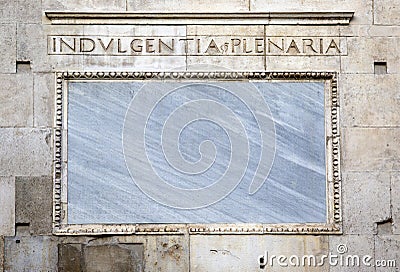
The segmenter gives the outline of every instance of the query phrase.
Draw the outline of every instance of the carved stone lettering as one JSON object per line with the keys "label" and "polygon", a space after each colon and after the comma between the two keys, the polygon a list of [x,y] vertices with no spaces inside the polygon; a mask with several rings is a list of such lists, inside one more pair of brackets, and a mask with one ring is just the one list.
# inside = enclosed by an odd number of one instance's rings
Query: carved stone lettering
{"label": "carved stone lettering", "polygon": [[347,46],[345,38],[337,37],[255,37],[229,36],[197,36],[177,37],[171,36],[159,37],[153,36],[141,37],[113,36],[105,37],[103,36],[99,37],[94,36],[48,36],[48,54],[53,55],[95,55],[130,56],[141,55],[176,56],[207,56],[209,55],[220,56],[228,55],[233,56],[269,55],[274,56],[297,55],[302,56],[324,56],[347,55]]}

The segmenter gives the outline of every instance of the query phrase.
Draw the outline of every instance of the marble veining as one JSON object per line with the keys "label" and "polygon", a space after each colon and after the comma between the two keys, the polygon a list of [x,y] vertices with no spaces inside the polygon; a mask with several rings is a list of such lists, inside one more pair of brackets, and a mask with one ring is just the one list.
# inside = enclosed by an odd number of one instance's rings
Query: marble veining
{"label": "marble veining", "polygon": [[[305,223],[326,221],[325,129],[324,110],[324,84],[320,82],[258,82],[241,84],[254,84],[269,106],[275,126],[276,152],[272,168],[264,184],[254,195],[248,195],[249,185],[258,163],[250,158],[244,177],[232,193],[220,201],[208,207],[190,210],[175,209],[159,204],[141,191],[132,179],[126,166],[122,141],[125,116],[131,101],[142,88],[144,83],[139,81],[120,82],[104,81],[102,82],[70,82],[68,93],[68,224],[103,223]],[[238,115],[245,128],[249,142],[250,154],[260,154],[260,135],[257,124],[246,106],[232,95],[206,84],[194,84],[175,92],[161,101],[159,107],[154,109],[146,128],[146,156],[153,162],[152,166],[157,173],[170,184],[184,188],[196,188],[210,185],[222,175],[229,161],[230,147],[226,132],[217,124],[204,120],[195,122],[181,130],[179,141],[179,150],[183,158],[190,162],[196,162],[199,158],[198,145],[205,140],[211,140],[216,148],[215,160],[212,166],[205,171],[188,179],[185,174],[171,168],[163,157],[160,141],[164,115],[186,102],[200,97],[224,104],[233,105],[233,111]]]}

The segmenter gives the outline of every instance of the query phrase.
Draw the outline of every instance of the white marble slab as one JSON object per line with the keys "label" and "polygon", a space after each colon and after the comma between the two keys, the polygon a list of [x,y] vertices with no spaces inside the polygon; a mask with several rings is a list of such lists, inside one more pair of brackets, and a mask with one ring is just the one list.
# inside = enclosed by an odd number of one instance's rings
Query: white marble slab
{"label": "white marble slab", "polygon": [[[268,82],[240,83],[243,88],[256,87],[270,109],[275,126],[276,151],[271,171],[256,194],[249,194],[249,188],[257,169],[263,144],[260,129],[251,109],[252,105],[247,105],[235,96],[235,90],[223,91],[232,88],[229,82],[219,83],[218,87],[205,84],[185,86],[164,97],[151,112],[145,131],[145,154],[135,156],[132,160],[141,163],[148,160],[157,175],[171,185],[186,189],[196,189],[212,185],[222,177],[230,163],[231,147],[227,132],[238,130],[229,119],[224,124],[227,128],[206,120],[194,122],[182,129],[179,135],[179,149],[182,159],[190,163],[200,160],[199,145],[206,140],[213,142],[216,152],[210,167],[198,174],[188,174],[173,168],[164,157],[161,134],[168,115],[186,102],[202,99],[221,104],[229,108],[243,125],[249,145],[249,162],[237,187],[226,197],[214,204],[199,209],[177,209],[159,203],[141,191],[132,177],[140,178],[143,173],[133,173],[131,177],[125,161],[123,140],[124,122],[131,101],[141,90],[143,83],[139,82],[73,82],[69,83],[68,126],[68,224],[101,223],[234,223],[238,222],[283,223],[326,222],[326,214],[324,104],[324,84],[317,82]],[[173,83],[163,82],[162,88],[170,88]],[[138,107],[137,112],[145,112],[149,109]],[[234,168],[244,166],[232,164]],[[135,125],[130,124],[131,129],[135,129]]]}

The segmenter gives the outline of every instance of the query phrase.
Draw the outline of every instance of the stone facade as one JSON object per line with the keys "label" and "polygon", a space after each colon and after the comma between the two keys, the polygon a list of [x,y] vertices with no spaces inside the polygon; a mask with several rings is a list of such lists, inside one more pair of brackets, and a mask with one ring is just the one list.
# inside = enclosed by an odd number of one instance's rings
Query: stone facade
{"label": "stone facade", "polygon": [[[281,255],[338,254],[339,245],[345,245],[348,254],[369,255],[375,260],[397,260],[397,267],[355,267],[331,266],[297,268],[297,271],[399,271],[400,258],[400,116],[398,112],[400,108],[400,0],[319,1],[315,0],[264,1],[258,0],[173,1],[123,0],[65,0],[26,0],[10,1],[0,0],[0,142],[0,268],[0,272],[5,271],[267,271],[268,267],[260,267],[259,258],[267,249],[270,254]],[[326,71],[339,73],[341,151],[343,235],[194,235],[160,235],[82,236],[70,237],[52,235],[53,125],[56,71],[169,71],[173,69],[201,69],[204,64],[221,66],[228,69],[246,71]],[[183,55],[129,57],[83,54],[55,55],[49,54],[49,37],[62,35],[157,36],[194,37],[200,35],[286,37],[339,37],[347,47],[341,54],[300,56],[288,55]],[[45,11],[136,12],[242,12],[353,11],[354,15],[349,25],[301,25],[258,23],[247,25],[220,24],[216,25],[199,24],[194,18],[190,24],[173,25],[169,19],[156,25],[139,24],[135,25],[89,24],[55,24],[45,15]],[[295,271],[284,267],[276,267],[273,271]]]}

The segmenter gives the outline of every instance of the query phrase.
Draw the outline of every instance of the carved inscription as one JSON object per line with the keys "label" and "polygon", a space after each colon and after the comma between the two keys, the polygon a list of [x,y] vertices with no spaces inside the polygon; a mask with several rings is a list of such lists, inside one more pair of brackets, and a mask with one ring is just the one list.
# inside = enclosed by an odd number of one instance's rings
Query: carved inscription
{"label": "carved inscription", "polygon": [[328,56],[343,55],[347,54],[346,42],[344,38],[336,37],[262,37],[216,36],[160,37],[92,36],[48,36],[48,54],[53,55],[106,55],[119,56],[134,55],[157,55],[162,56],[175,55],[179,56],[184,55],[196,56],[213,55],[301,55],[307,56],[314,55]]}

